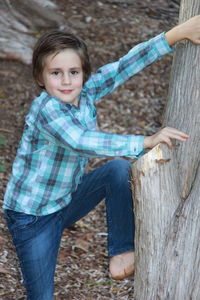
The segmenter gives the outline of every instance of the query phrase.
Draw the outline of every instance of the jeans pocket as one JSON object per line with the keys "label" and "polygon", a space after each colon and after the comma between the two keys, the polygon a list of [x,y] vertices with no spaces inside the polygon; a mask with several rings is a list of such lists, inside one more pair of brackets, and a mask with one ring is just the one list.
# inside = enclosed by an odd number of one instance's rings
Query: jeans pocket
{"label": "jeans pocket", "polygon": [[37,216],[26,214],[21,212],[17,212],[10,210],[6,210],[6,212],[5,212],[8,225],[11,229],[22,229],[27,228],[31,226],[37,222],[38,218]]}

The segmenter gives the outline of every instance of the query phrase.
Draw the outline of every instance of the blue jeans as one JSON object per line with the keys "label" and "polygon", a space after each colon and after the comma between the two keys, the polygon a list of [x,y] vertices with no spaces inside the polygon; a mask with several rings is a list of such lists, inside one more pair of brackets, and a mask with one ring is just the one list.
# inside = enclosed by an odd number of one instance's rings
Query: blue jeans
{"label": "blue jeans", "polygon": [[115,159],[106,163],[102,166],[83,176],[82,181],[72,196],[72,200],[66,208],[52,214],[45,216],[34,216],[8,210],[5,211],[8,227],[13,239],[19,259],[25,285],[27,292],[27,300],[52,300],[54,291],[54,275],[59,247],[63,231],[65,228],[69,227],[93,209],[105,197],[108,233],[108,255],[113,256],[127,251],[134,250],[134,221],[132,195],[130,184],[130,164],[127,160],[121,159]]}

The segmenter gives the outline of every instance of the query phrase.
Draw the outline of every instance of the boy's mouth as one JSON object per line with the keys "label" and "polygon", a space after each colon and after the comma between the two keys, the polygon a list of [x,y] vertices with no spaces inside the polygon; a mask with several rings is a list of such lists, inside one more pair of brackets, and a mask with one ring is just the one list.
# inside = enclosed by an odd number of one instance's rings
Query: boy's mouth
{"label": "boy's mouth", "polygon": [[72,89],[65,89],[63,90],[59,90],[61,93],[66,94],[67,94],[72,92]]}

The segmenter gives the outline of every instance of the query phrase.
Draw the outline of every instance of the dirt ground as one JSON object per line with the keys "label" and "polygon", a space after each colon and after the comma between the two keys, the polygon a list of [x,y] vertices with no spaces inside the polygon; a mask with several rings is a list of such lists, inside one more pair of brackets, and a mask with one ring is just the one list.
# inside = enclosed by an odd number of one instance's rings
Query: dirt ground
{"label": "dirt ground", "polygon": [[[72,0],[58,1],[53,0],[58,4],[58,8],[64,16],[68,27],[80,36],[87,42],[94,72],[101,65],[115,60],[125,53],[134,45],[169,29],[178,22],[178,6],[175,0],[155,0],[132,1],[102,0],[98,1],[84,0],[76,1]],[[122,281],[114,281],[109,277],[106,244],[106,228],[104,203],[101,203],[97,208],[71,228],[65,231],[63,237],[58,259],[55,280],[55,299],[60,300],[74,299],[78,300],[88,299],[134,299],[133,277]],[[31,68],[19,62],[1,60],[0,76],[0,176],[0,300],[14,300],[25,299],[25,294],[21,283],[22,279],[18,265],[18,261],[9,235],[6,227],[2,208],[3,196],[9,176],[23,127],[24,118],[28,111],[32,100],[37,93],[31,77]],[[124,134],[138,134],[149,135],[156,131],[161,125],[162,116],[167,97],[172,55],[168,55],[136,76],[109,96],[105,97],[98,105],[98,115],[100,130]],[[104,163],[107,159],[92,159],[87,170],[91,170]]]}

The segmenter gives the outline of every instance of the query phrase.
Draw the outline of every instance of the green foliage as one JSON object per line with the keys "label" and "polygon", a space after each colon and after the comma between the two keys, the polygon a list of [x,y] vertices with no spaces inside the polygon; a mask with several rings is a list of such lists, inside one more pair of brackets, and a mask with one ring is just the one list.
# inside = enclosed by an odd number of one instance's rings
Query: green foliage
{"label": "green foliage", "polygon": [[6,97],[6,95],[4,91],[2,90],[0,90],[0,98],[2,98],[2,99]]}
{"label": "green foliage", "polygon": [[1,136],[0,137],[0,147],[3,147],[6,143],[6,138]]}
{"label": "green foliage", "polygon": [[5,166],[0,163],[0,173],[3,172],[5,172]]}

